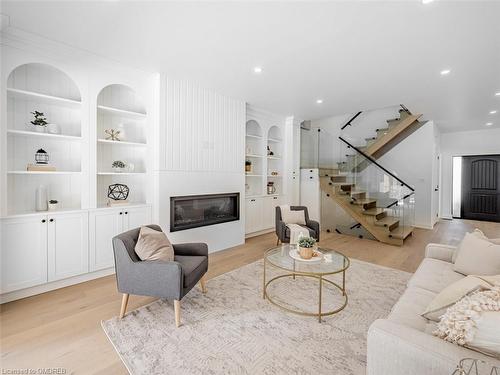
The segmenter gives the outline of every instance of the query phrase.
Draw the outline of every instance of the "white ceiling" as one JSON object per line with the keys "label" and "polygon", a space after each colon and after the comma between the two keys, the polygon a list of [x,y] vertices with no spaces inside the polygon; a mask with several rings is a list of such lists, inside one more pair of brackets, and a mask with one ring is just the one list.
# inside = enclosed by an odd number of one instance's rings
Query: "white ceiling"
{"label": "white ceiling", "polygon": [[[2,13],[9,15],[11,25],[147,70],[165,72],[173,77],[184,78],[274,112],[310,119],[403,103],[413,111],[423,113],[427,119],[434,119],[444,131],[485,128],[485,123],[494,122],[493,127],[500,127],[500,96],[493,95],[500,90],[500,2],[463,1],[451,2],[439,0],[424,6],[420,0],[403,1],[329,2],[178,2],[112,1],[92,2],[2,1]],[[263,67],[263,74],[253,74],[253,66]],[[452,69],[448,76],[439,75],[442,69]],[[315,104],[318,98],[324,99],[323,105]],[[499,110],[495,116],[488,113],[493,109]]]}

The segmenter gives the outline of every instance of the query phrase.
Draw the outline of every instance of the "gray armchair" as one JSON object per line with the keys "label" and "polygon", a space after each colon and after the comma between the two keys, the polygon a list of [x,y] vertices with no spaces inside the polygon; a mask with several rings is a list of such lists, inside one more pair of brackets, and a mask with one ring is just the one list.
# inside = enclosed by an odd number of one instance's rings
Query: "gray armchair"
{"label": "gray armchair", "polygon": [[[120,318],[124,316],[128,302],[129,294],[150,296],[174,300],[176,326],[180,326],[180,300],[200,281],[202,292],[206,293],[205,276],[208,269],[208,246],[203,243],[193,243],[173,245],[174,253],[174,261],[169,262],[153,261],[141,261],[134,251],[139,235],[140,227],[118,235],[113,238],[113,245],[118,292],[123,293]],[[155,225],[148,225],[148,227],[161,232],[161,227]]]}
{"label": "gray armchair", "polygon": [[[278,245],[280,241],[283,243],[290,243],[290,231],[282,220],[281,210],[279,206],[277,206],[275,215],[276,225],[277,245]],[[307,207],[303,206],[290,206],[290,209],[296,211],[300,210],[304,211],[305,217],[306,225],[301,225],[308,230],[310,236],[314,238],[319,242],[320,238],[320,227],[318,222],[310,219],[308,213]]]}

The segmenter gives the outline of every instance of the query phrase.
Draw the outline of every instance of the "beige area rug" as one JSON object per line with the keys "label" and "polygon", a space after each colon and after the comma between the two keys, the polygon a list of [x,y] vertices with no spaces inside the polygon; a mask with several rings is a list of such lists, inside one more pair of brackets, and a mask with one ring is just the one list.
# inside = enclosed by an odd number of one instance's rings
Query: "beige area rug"
{"label": "beige area rug", "polygon": [[[295,315],[278,308],[262,298],[262,261],[251,264],[208,281],[208,294],[202,294],[197,286],[182,301],[182,326],[176,329],[172,301],[159,300],[129,313],[121,321],[117,317],[101,322],[104,330],[131,374],[327,374],[332,375],[365,374],[366,360],[366,336],[369,325],[376,319],[386,317],[404,289],[410,274],[405,272],[353,260],[347,272],[347,289],[349,300],[347,307],[336,315],[325,317],[323,323],[319,323],[317,318]],[[294,280],[283,278],[268,290],[271,295],[313,312],[317,309],[318,287],[316,280],[300,278]],[[325,309],[331,308],[341,301],[339,291],[326,285],[323,290]]]}

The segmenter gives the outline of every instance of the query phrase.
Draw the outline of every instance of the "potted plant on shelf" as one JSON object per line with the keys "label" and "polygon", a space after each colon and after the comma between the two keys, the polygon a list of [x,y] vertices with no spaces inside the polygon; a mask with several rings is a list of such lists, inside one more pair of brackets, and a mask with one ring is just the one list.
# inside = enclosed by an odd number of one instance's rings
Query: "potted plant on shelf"
{"label": "potted plant on shelf", "polygon": [[246,160],[245,163],[245,172],[247,173],[251,173],[252,171],[252,162],[250,160]]}
{"label": "potted plant on shelf", "polygon": [[34,112],[30,112],[34,117],[34,118],[30,123],[33,125],[36,132],[41,132],[41,133],[45,132],[46,127],[48,123],[45,116],[43,112],[40,112],[35,110]]}
{"label": "potted plant on shelf", "polygon": [[299,248],[299,255],[304,259],[311,259],[313,256],[314,247],[316,243],[316,241],[313,237],[303,236],[298,239],[297,244]]}
{"label": "potted plant on shelf", "polygon": [[117,160],[112,163],[112,170],[115,172],[122,172],[125,170],[126,166],[126,165],[123,161]]}
{"label": "potted plant on shelf", "polygon": [[51,199],[51,200],[48,201],[48,211],[54,211],[58,209],[59,207],[59,202],[56,200]]}

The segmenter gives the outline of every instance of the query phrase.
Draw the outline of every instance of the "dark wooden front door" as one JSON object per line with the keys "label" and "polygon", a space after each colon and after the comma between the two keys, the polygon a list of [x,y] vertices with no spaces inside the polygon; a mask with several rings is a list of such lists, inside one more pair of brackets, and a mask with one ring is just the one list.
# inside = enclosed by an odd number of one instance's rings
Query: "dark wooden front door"
{"label": "dark wooden front door", "polygon": [[500,155],[488,155],[486,156],[467,156],[462,158],[462,194],[461,217],[465,219],[483,220],[500,222]]}

